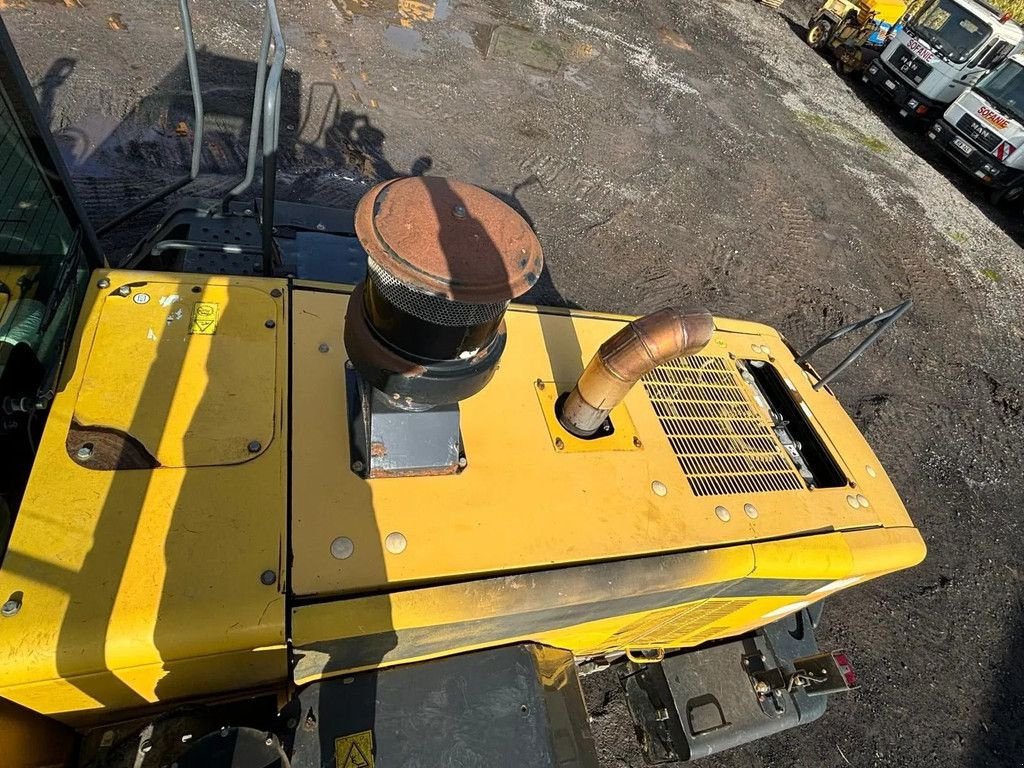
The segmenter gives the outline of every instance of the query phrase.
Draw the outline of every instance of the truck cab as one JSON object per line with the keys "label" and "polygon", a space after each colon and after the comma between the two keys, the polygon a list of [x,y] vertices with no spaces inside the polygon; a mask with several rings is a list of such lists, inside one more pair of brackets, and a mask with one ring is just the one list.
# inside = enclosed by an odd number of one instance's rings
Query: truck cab
{"label": "truck cab", "polygon": [[939,113],[968,87],[1011,55],[1024,49],[1024,30],[1010,20],[1010,15],[988,3],[975,0],[931,0],[917,13],[904,21],[881,54],[865,71],[863,78],[895,104],[902,116],[928,117]]}
{"label": "truck cab", "polygon": [[1017,151],[1024,142],[1024,54],[1015,54],[973,86],[962,92],[928,132],[929,139],[948,156],[990,188],[992,202],[1014,202],[1024,197],[1024,154]]}

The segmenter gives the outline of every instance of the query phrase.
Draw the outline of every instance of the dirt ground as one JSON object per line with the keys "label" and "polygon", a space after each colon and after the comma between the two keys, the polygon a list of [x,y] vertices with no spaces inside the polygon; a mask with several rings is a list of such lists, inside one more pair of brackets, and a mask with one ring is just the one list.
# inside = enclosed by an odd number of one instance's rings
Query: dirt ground
{"label": "dirt ground", "polygon": [[[930,555],[922,566],[842,593],[828,604],[821,641],[850,651],[864,679],[860,691],[833,701],[825,718],[812,725],[705,761],[706,766],[1024,766],[1024,670],[1017,657],[1024,635],[1022,389],[1024,219],[1020,211],[1000,211],[862,88],[837,76],[798,36],[811,8],[789,2],[782,15],[748,0],[424,0],[399,4],[396,0],[281,0],[288,46],[280,195],[305,202],[348,204],[377,179],[418,171],[455,176],[514,197],[536,227],[548,257],[549,275],[531,300],[637,314],[670,302],[702,304],[718,314],[758,319],[779,327],[799,349],[837,326],[913,297],[913,311],[834,386],[881,458],[927,540]],[[94,220],[106,220],[186,165],[191,123],[175,2],[0,0],[0,8]],[[255,0],[195,0],[192,5],[211,132],[199,191],[222,187],[242,169],[261,5]],[[604,766],[643,765],[613,670],[586,678],[585,687]],[[124,253],[129,234],[119,234],[105,243],[114,259]]]}

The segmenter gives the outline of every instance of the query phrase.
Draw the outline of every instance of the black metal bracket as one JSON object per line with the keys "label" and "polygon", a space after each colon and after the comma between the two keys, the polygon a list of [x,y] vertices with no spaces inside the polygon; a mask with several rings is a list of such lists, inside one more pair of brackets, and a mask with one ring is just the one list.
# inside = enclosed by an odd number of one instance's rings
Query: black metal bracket
{"label": "black metal bracket", "polygon": [[845,326],[829,334],[817,342],[808,350],[796,358],[796,362],[801,365],[806,364],[814,354],[827,345],[852,332],[871,326],[877,326],[868,337],[864,340],[828,373],[813,385],[813,390],[820,390],[856,360],[897,320],[913,305],[913,299],[909,299],[888,310]]}

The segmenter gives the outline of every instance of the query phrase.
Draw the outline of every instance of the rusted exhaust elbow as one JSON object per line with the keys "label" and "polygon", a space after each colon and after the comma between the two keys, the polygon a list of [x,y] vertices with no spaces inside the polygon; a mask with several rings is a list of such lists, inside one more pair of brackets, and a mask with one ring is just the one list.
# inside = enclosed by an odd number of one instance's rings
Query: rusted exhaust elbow
{"label": "rusted exhaust elbow", "polygon": [[686,310],[670,306],[631,322],[603,343],[580,377],[575,386],[563,402],[558,417],[562,425],[571,433],[581,437],[589,437],[597,431],[612,409],[618,405],[638,380],[658,366],[674,359],[699,352],[710,340],[714,327],[711,314],[704,310]]}

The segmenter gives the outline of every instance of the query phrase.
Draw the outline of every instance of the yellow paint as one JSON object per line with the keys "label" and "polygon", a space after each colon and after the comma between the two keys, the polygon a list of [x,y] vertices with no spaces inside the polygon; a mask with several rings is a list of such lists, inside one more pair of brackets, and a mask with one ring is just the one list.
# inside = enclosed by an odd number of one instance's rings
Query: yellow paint
{"label": "yellow paint", "polygon": [[[410,584],[437,584],[455,579],[788,537],[809,532],[913,525],[891,482],[880,469],[872,478],[864,467],[880,467],[879,461],[828,388],[816,392],[778,332],[756,323],[717,318],[714,340],[703,354],[769,361],[790,381],[827,447],[870,506],[853,508],[847,502],[849,487],[697,497],[692,493],[643,387],[635,387],[623,402],[644,449],[631,451],[558,452],[544,410],[539,408],[535,381],[573,381],[601,343],[628,320],[617,316],[515,307],[507,314],[508,342],[502,362],[488,388],[461,404],[461,428],[469,465],[459,476],[364,480],[343,469],[348,463],[347,413],[343,398],[324,395],[345,392],[343,326],[347,296],[342,292],[296,290],[294,300],[293,381],[292,585],[297,595],[325,595],[388,589]],[[342,561],[331,556],[330,543],[342,535],[354,541],[353,556]],[[395,530],[406,537],[409,547],[398,555],[387,552],[383,540]],[[714,512],[720,504],[732,512],[725,523]],[[756,520],[743,513],[747,502],[758,508]],[[664,496],[653,492],[655,481],[664,485]],[[327,355],[317,351],[321,342],[330,345]]]}
{"label": "yellow paint", "polygon": [[[284,297],[271,298],[270,289],[285,287],[284,281],[110,272],[110,288],[98,293],[94,274],[56,398],[53,403],[0,576],[0,595],[23,591],[23,606],[17,616],[0,621],[0,696],[73,722],[93,710],[115,711],[154,702],[278,683],[286,678],[284,538],[287,433],[285,426],[287,316]],[[73,418],[121,429],[143,441],[168,465],[149,470],[99,471],[73,461],[64,442]],[[166,321],[181,302],[160,306],[160,298],[174,294],[186,301],[213,297],[221,311],[217,335],[188,335],[188,318]],[[240,446],[218,442],[218,434],[245,438]],[[130,297],[111,296],[123,284],[132,284]],[[260,453],[247,451],[250,437],[261,440]],[[264,570],[275,574],[274,585],[260,583]],[[143,304],[130,298],[140,292],[150,296]],[[250,414],[231,401],[241,398]]]}
{"label": "yellow paint", "polygon": [[560,395],[571,390],[575,382],[545,382],[539,380],[534,384],[542,414],[547,425],[552,445],[558,451],[569,453],[599,451],[631,451],[640,449],[639,439],[636,435],[634,426],[625,405],[621,404],[612,411],[610,418],[614,430],[612,434],[596,439],[581,439],[568,432],[558,420],[556,413],[556,404]]}
{"label": "yellow paint", "polygon": [[192,304],[189,333],[193,334],[212,335],[216,333],[219,311],[219,305],[212,302],[196,302]]}
{"label": "yellow paint", "polygon": [[370,730],[344,736],[335,740],[336,768],[374,768],[373,745],[373,736]]}

